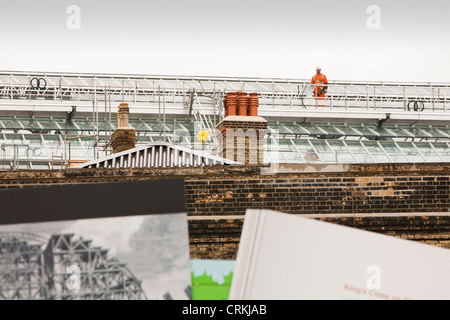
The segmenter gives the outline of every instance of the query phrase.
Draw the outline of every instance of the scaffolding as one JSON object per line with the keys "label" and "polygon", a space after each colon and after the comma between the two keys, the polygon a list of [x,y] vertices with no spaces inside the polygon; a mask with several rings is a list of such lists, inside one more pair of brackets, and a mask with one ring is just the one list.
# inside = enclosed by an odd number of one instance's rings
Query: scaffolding
{"label": "scaffolding", "polygon": [[[55,299],[70,300],[74,299],[105,300],[138,300],[147,299],[140,282],[128,269],[125,264],[108,255],[108,250],[90,245],[92,240],[75,239],[73,234],[53,235],[48,239],[29,233],[20,233],[0,232],[0,299]],[[72,288],[66,284],[71,275],[67,270],[72,266],[79,268],[79,288]]]}

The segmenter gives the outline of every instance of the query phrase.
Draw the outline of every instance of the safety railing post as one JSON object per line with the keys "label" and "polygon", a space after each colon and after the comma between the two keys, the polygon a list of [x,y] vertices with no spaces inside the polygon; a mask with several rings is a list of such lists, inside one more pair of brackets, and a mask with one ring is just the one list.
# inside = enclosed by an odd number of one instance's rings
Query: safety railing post
{"label": "safety railing post", "polygon": [[345,108],[347,111],[347,87],[345,84],[344,89],[344,98]]}
{"label": "safety railing post", "polygon": [[444,93],[444,113],[446,110],[446,93]]}
{"label": "safety railing post", "polygon": [[333,111],[333,96],[332,89],[331,91],[332,86],[330,86],[330,90],[331,102],[331,108]]}
{"label": "safety railing post", "polygon": [[376,86],[374,86],[373,91],[374,95],[373,99],[374,105],[374,110],[376,110]]}
{"label": "safety railing post", "polygon": [[432,87],[432,92],[431,96],[432,100],[432,110],[433,112],[435,111],[435,107],[434,92],[434,87]]}
{"label": "safety railing post", "polygon": [[438,88],[437,91],[437,101],[439,104],[440,98],[440,88]]}
{"label": "safety railing post", "polygon": [[406,96],[406,88],[407,87],[403,86],[403,99],[404,111],[408,110],[407,109]]}
{"label": "safety railing post", "polygon": [[369,86],[367,82],[366,87],[366,108],[369,109]]}

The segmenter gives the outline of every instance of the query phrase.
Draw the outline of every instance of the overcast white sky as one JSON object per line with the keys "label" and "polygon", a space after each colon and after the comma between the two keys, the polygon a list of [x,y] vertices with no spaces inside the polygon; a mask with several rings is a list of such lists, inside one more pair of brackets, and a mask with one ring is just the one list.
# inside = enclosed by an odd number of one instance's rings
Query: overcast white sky
{"label": "overcast white sky", "polygon": [[[0,48],[0,70],[29,71],[129,73],[172,75],[230,76],[271,77],[309,79],[314,73],[315,65],[321,65],[329,80],[344,80],[423,81],[450,82],[450,18],[450,1],[434,0],[421,1],[393,0],[372,1],[362,0],[334,0],[312,1],[288,0],[267,1],[255,0],[188,0],[148,0],[82,0],[60,1],[1,0],[0,29],[2,33]],[[80,7],[80,29],[69,29],[66,22],[75,16],[66,12],[70,4]],[[371,4],[380,7],[380,29],[370,30],[367,25],[373,14],[366,11]]]}

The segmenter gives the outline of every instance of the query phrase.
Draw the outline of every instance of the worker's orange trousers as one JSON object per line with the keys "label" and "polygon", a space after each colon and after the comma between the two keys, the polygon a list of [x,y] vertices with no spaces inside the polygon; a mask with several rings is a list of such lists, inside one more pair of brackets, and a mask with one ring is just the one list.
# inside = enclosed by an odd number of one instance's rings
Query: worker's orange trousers
{"label": "worker's orange trousers", "polygon": [[317,96],[317,95],[315,92],[314,95],[316,101],[315,105],[318,107],[324,107],[326,106],[318,103],[320,103],[319,100],[326,100],[326,98],[325,93],[320,94],[322,95]]}

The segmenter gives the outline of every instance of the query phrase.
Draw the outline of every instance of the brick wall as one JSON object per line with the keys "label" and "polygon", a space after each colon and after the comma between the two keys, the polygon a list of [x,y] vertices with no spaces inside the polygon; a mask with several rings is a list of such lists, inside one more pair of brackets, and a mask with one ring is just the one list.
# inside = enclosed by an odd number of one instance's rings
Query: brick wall
{"label": "brick wall", "polygon": [[[320,215],[322,214],[302,215],[302,216],[345,226],[350,227],[354,227],[365,230],[414,241],[445,248],[450,248],[450,215],[444,215],[436,213],[406,214],[397,214],[394,213],[386,215],[366,214],[347,215],[331,214]],[[229,219],[196,219],[194,216],[189,218],[191,257],[195,259],[235,259],[236,257],[240,236],[244,219],[234,216],[230,216]]]}
{"label": "brick wall", "polygon": [[[304,215],[312,214],[319,218],[322,214],[332,222],[406,238],[449,248],[450,232],[449,220],[450,212],[450,165],[442,164],[374,164],[372,165],[288,165],[280,166],[278,173],[271,175],[261,175],[260,166],[223,166],[192,168],[136,169],[77,169],[46,171],[10,171],[0,172],[0,189],[67,183],[86,183],[178,177],[183,177],[186,183],[186,195],[192,258],[203,258],[231,259],[235,255],[242,225],[242,219],[246,208],[263,208]],[[364,218],[352,218],[356,214],[372,214]],[[397,215],[402,212],[408,213],[407,217]],[[388,213],[378,217],[373,213]],[[439,216],[431,213],[444,213]]]}
{"label": "brick wall", "polygon": [[430,174],[425,176],[412,175],[393,175],[388,173],[382,176],[352,177],[339,174],[325,176],[303,175],[251,176],[199,177],[193,177],[186,181],[186,197],[189,212],[193,215],[244,214],[246,208],[263,208],[295,213],[359,213],[382,212],[435,212],[449,211],[450,205],[450,184],[449,175]]}

